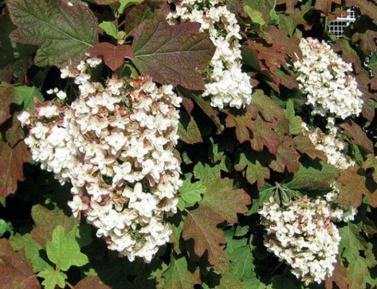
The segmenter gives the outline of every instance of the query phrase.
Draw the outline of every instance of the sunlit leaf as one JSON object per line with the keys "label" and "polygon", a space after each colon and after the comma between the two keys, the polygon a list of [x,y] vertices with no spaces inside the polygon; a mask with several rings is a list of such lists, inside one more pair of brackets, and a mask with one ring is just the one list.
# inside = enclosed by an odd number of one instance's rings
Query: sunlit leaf
{"label": "sunlit leaf", "polygon": [[164,84],[181,85],[187,88],[197,90],[204,89],[204,81],[199,72],[203,71],[209,63],[214,53],[215,48],[207,34],[198,32],[200,25],[199,23],[186,23],[170,26],[163,17],[156,17],[151,20],[146,20],[136,28],[132,32],[134,39],[132,46],[135,56],[134,63],[142,74],[148,74],[157,82]]}
{"label": "sunlit leaf", "polygon": [[36,54],[35,63],[40,66],[54,65],[59,67],[66,66],[69,58],[76,62],[84,58],[84,53],[89,51],[97,41],[97,30],[98,26],[97,19],[88,7],[84,5],[79,5],[69,6],[66,2],[62,1],[28,0],[29,1],[17,0],[8,0],[7,5],[12,20],[19,28],[11,33],[11,38],[18,42],[40,46]]}

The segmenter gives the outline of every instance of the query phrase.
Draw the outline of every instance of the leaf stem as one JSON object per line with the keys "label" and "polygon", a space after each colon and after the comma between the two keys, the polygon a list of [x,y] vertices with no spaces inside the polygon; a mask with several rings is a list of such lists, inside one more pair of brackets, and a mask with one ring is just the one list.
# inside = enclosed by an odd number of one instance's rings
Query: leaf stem
{"label": "leaf stem", "polygon": [[65,281],[65,283],[70,289],[74,289],[76,288],[67,281]]}

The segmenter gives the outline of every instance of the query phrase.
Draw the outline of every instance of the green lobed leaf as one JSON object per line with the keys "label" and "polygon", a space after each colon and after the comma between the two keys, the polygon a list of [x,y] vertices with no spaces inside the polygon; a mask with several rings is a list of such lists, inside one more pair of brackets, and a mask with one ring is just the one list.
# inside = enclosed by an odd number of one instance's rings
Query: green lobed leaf
{"label": "green lobed leaf", "polygon": [[132,5],[137,4],[144,2],[144,0],[120,0],[120,7],[118,8],[118,12],[119,14],[123,14],[126,8]]}
{"label": "green lobed leaf", "polygon": [[37,226],[31,232],[32,238],[39,244],[44,248],[46,248],[46,242],[50,241],[53,232],[57,226],[64,226],[66,235],[67,234],[74,229],[73,228],[77,226],[79,222],[76,218],[66,216],[63,211],[56,208],[54,210],[50,210],[40,205],[36,205],[32,207],[32,217],[34,221]]}
{"label": "green lobed leaf", "polygon": [[300,116],[296,116],[295,113],[293,102],[290,98],[287,102],[286,107],[285,114],[287,118],[288,118],[290,122],[289,129],[289,133],[292,135],[297,135],[301,133],[302,131],[302,126],[303,122]]}
{"label": "green lobed leaf", "polygon": [[206,191],[206,187],[199,181],[192,183],[190,179],[185,179],[181,187],[179,189],[180,197],[185,203],[187,208],[194,205],[202,199],[201,195]]}
{"label": "green lobed leaf", "polygon": [[43,247],[32,239],[31,234],[25,234],[23,235],[17,235],[11,238],[10,241],[12,246],[15,250],[19,250],[24,248],[25,252],[25,257],[31,262],[32,266],[34,272],[39,272],[51,267],[51,265],[42,257],[41,253],[44,252]]}
{"label": "green lobed leaf", "polygon": [[326,191],[331,189],[330,183],[333,183],[339,174],[337,169],[321,161],[308,161],[310,162],[305,162],[300,166],[299,171],[295,173],[293,178],[290,182],[286,183],[287,187],[293,190],[314,191]]}
{"label": "green lobed leaf", "polygon": [[230,272],[234,275],[238,277],[240,281],[244,281],[248,279],[253,275],[255,267],[254,262],[254,258],[252,253],[248,244],[244,244],[246,245],[236,248],[230,253],[228,255],[231,261]]}
{"label": "green lobed leaf", "polygon": [[242,289],[244,288],[242,284],[237,278],[237,277],[232,274],[228,272],[224,273],[226,274],[221,275],[220,284],[217,286],[213,288],[218,289]]}
{"label": "green lobed leaf", "polygon": [[367,265],[364,258],[359,257],[358,259],[352,260],[347,268],[347,276],[348,284],[349,288],[365,288],[365,286],[361,286],[364,284],[364,278],[368,276],[369,276],[369,271],[367,267]]}
{"label": "green lobed leaf", "polygon": [[46,280],[42,281],[42,285],[44,285],[44,289],[55,289],[57,285],[60,288],[65,288],[65,280],[68,278],[66,274],[62,272],[54,270],[54,269],[50,267],[38,273],[38,276]]}
{"label": "green lobed leaf", "polygon": [[338,229],[341,237],[341,240],[339,246],[339,250],[341,258],[346,258],[349,263],[353,262],[360,257],[360,251],[365,251],[367,247],[367,242],[364,238],[360,233],[360,230],[356,224],[348,223],[347,226]]}
{"label": "green lobed leaf", "polygon": [[47,251],[47,255],[50,260],[55,263],[57,267],[61,270],[66,271],[72,266],[76,266],[80,267],[88,263],[88,259],[87,256],[80,252],[80,247],[75,237],[77,229],[77,226],[70,232],[66,236],[64,232],[65,228],[59,225],[55,229],[52,236],[52,241],[46,244]]}
{"label": "green lobed leaf", "polygon": [[24,110],[28,108],[33,112],[35,111],[35,99],[36,99],[42,102],[44,101],[43,95],[41,93],[35,86],[31,87],[27,86],[18,86],[14,88],[14,90],[15,102],[20,105],[23,104],[23,108]]}
{"label": "green lobed leaf", "polygon": [[35,57],[35,65],[42,66],[54,65],[59,67],[66,66],[68,59],[72,59],[76,63],[84,57],[84,53],[89,51],[97,41],[97,32],[98,26],[97,19],[87,6],[79,4],[72,6],[63,1],[30,0],[26,1],[20,0],[8,0],[7,5],[12,20],[19,28],[11,33],[11,39],[18,42],[40,46]]}
{"label": "green lobed leaf", "polygon": [[170,264],[168,269],[163,273],[164,279],[164,287],[162,288],[169,289],[189,289],[194,288],[194,284],[201,284],[200,276],[198,268],[193,268],[194,270],[188,267],[191,265],[189,264],[184,256],[179,258],[174,258],[176,257],[172,255]]}
{"label": "green lobed leaf", "polygon": [[200,25],[199,23],[186,23],[170,26],[162,15],[150,20],[146,20],[133,30],[132,34],[134,37],[132,47],[135,54],[133,61],[142,74],[148,74],[157,82],[164,84],[181,85],[189,89],[198,90],[204,89],[204,81],[199,72],[203,71],[209,63],[215,51],[215,47],[207,34],[198,32]]}
{"label": "green lobed leaf", "polygon": [[11,222],[8,222],[3,219],[0,219],[0,237],[1,237],[8,232],[11,234],[9,235],[13,235],[14,231],[13,227]]}
{"label": "green lobed leaf", "polygon": [[99,24],[99,27],[105,31],[105,33],[117,39],[118,33],[119,32],[117,28],[113,22],[109,21],[104,21]]}

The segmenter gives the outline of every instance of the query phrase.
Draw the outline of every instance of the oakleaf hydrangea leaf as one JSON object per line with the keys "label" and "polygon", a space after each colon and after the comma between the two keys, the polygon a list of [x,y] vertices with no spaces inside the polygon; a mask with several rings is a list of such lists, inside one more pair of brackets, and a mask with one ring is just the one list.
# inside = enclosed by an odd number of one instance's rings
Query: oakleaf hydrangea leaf
{"label": "oakleaf hydrangea leaf", "polygon": [[182,141],[189,144],[193,144],[203,142],[203,140],[200,131],[196,122],[194,118],[190,115],[184,112],[181,112],[181,116],[178,128],[178,133]]}
{"label": "oakleaf hydrangea leaf", "polygon": [[34,221],[37,226],[32,230],[31,234],[33,239],[44,248],[46,248],[46,242],[50,241],[53,232],[58,225],[64,226],[66,235],[67,234],[74,229],[73,228],[77,226],[79,222],[76,218],[66,216],[63,211],[58,209],[50,210],[40,205],[35,205],[32,209],[32,217]]}
{"label": "oakleaf hydrangea leaf", "polygon": [[338,200],[341,202],[350,202],[353,207],[358,207],[362,204],[363,195],[365,195],[368,200],[368,204],[373,207],[377,207],[377,185],[373,182],[369,182],[367,172],[358,166],[354,166],[348,168],[340,173],[340,175],[337,181],[339,183],[338,187],[340,191]]}
{"label": "oakleaf hydrangea leaf", "polygon": [[58,1],[30,0],[26,1],[22,0],[8,0],[7,5],[12,20],[19,28],[11,33],[11,39],[18,42],[40,46],[36,53],[35,64],[39,66],[43,66],[54,65],[60,67],[67,65],[67,60],[70,59],[77,63],[83,57],[85,52],[89,51],[97,41],[97,32],[98,26],[97,19],[88,7],[80,4],[70,6],[63,1]]}
{"label": "oakleaf hydrangea leaf", "polygon": [[0,241],[0,275],[1,283],[0,288],[8,289],[40,289],[41,287],[37,279],[35,278],[28,278],[33,276],[33,272],[30,265],[24,258],[20,252],[15,252],[7,239],[3,238]]}
{"label": "oakleaf hydrangea leaf", "polygon": [[55,289],[57,285],[60,288],[65,288],[65,280],[67,279],[67,275],[63,272],[57,271],[50,267],[43,271],[39,272],[38,276],[45,279],[42,283],[43,284],[45,289]]}
{"label": "oakleaf hydrangea leaf", "polygon": [[270,177],[270,171],[268,167],[267,167],[257,159],[255,154],[250,150],[246,150],[242,151],[239,157],[238,161],[235,165],[235,169],[238,171],[243,171],[247,167],[245,176],[248,182],[252,185],[257,182],[257,187],[259,191],[262,189],[265,183],[265,180],[268,180]]}
{"label": "oakleaf hydrangea leaf", "polygon": [[204,206],[189,212],[186,219],[185,219],[182,236],[184,240],[194,239],[194,251],[198,256],[202,256],[207,250],[208,254],[208,259],[209,263],[216,266],[220,264],[226,257],[225,253],[221,245],[226,243],[225,234],[222,230],[217,228],[217,225],[223,222],[224,220],[220,215],[214,212],[209,208]]}
{"label": "oakleaf hydrangea leaf", "polygon": [[30,264],[16,256],[6,255],[4,256],[0,256],[0,273],[1,283],[0,288],[25,289],[40,289],[41,287],[37,279],[35,278],[28,278],[33,276],[33,273]]}
{"label": "oakleaf hydrangea leaf", "polygon": [[199,270],[197,269],[192,273],[190,272],[189,265],[185,257],[177,258],[172,257],[169,268],[164,274],[165,280],[164,284],[164,288],[169,289],[189,289],[194,288],[194,284],[201,284]]}
{"label": "oakleaf hydrangea leaf", "polygon": [[91,57],[95,57],[99,55],[103,55],[104,61],[107,66],[113,71],[123,66],[125,57],[134,57],[133,50],[132,52],[131,46],[127,45],[120,45],[116,46],[110,43],[106,42],[102,42],[96,44],[91,51],[90,54]]}
{"label": "oakleaf hydrangea leaf", "polygon": [[225,220],[230,223],[236,223],[238,219],[237,218],[237,213],[246,213],[249,209],[245,206],[251,204],[251,198],[246,192],[241,189],[233,189],[233,180],[227,178],[225,179],[215,179],[208,181],[204,183],[207,189],[204,195],[203,199],[200,204],[208,207],[218,214]]}
{"label": "oakleaf hydrangea leaf", "polygon": [[198,90],[204,89],[204,80],[200,74],[208,65],[215,51],[215,47],[207,34],[198,32],[200,25],[199,23],[186,23],[170,26],[162,15],[150,20],[146,20],[133,30],[132,34],[134,38],[132,46],[135,56],[133,62],[142,74],[147,74],[151,76],[154,81],[164,84],[180,85],[189,89]]}
{"label": "oakleaf hydrangea leaf", "polygon": [[87,288],[94,289],[112,289],[108,286],[103,284],[100,284],[100,278],[97,276],[87,276],[79,282],[73,287],[76,289],[89,289]]}
{"label": "oakleaf hydrangea leaf", "polygon": [[0,142],[0,157],[1,161],[0,172],[0,196],[5,197],[15,192],[17,188],[17,181],[24,181],[23,172],[23,163],[27,162],[31,159],[31,155],[29,150],[24,142],[19,142],[14,148],[10,147],[7,143]]}
{"label": "oakleaf hydrangea leaf", "polygon": [[80,267],[88,263],[88,259],[87,256],[80,252],[80,247],[75,238],[77,227],[76,227],[66,236],[64,232],[64,227],[59,225],[55,229],[52,236],[52,241],[47,243],[47,255],[50,260],[57,265],[60,270],[66,271],[72,266],[76,266]]}
{"label": "oakleaf hydrangea leaf", "polygon": [[189,207],[200,201],[202,199],[201,194],[202,194],[206,191],[206,187],[199,181],[200,182],[191,183],[190,179],[186,179],[183,183],[179,190],[180,194],[180,198],[186,203],[186,207]]}
{"label": "oakleaf hydrangea leaf", "polygon": [[10,85],[1,84],[3,85],[0,85],[0,125],[4,123],[10,116],[10,105],[15,102],[14,101],[13,93],[14,93],[13,87]]}
{"label": "oakleaf hydrangea leaf", "polygon": [[30,234],[26,234],[22,235],[17,234],[17,235],[11,238],[10,241],[12,246],[15,250],[19,250],[23,248],[24,248],[25,252],[25,257],[31,262],[32,266],[34,272],[40,272],[52,266],[45,260],[41,257],[40,252],[42,250],[43,250],[42,246],[33,240]]}
{"label": "oakleaf hydrangea leaf", "polygon": [[355,144],[359,146],[364,149],[367,153],[373,153],[374,151],[373,142],[369,139],[367,135],[359,125],[355,123],[352,123],[352,125],[346,124],[348,123],[344,123],[339,126],[344,129],[344,134],[351,137],[353,139],[352,144]]}
{"label": "oakleaf hydrangea leaf", "polygon": [[23,109],[29,108],[33,113],[35,110],[35,98],[43,102],[44,100],[43,96],[39,90],[34,86],[33,87],[25,86],[19,86],[14,88],[15,102],[18,104],[23,104]]}

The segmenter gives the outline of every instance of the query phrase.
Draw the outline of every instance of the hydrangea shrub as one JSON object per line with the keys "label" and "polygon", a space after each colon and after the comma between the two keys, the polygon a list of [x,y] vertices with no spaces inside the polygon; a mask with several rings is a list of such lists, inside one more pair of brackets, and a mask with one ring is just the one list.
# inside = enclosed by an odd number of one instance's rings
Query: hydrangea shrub
{"label": "hydrangea shrub", "polygon": [[[376,122],[377,92],[376,74],[377,4],[367,0],[352,1],[288,0],[269,1],[231,0],[134,1],[120,0],[7,0],[0,2],[0,213],[0,274],[4,288],[47,289],[206,288],[375,288],[377,264],[375,250],[377,191]],[[354,5],[358,16],[338,39],[329,32],[328,25]]]}

